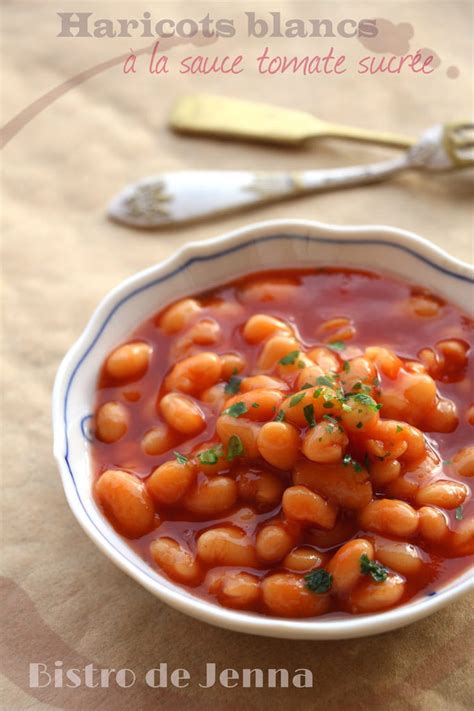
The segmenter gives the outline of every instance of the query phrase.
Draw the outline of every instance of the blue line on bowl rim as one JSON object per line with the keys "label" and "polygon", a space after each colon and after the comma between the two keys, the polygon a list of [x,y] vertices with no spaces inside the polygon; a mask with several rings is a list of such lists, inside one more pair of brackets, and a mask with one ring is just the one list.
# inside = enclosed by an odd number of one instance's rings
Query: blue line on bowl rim
{"label": "blue line on bowl rim", "polygon": [[[145,290],[165,281],[175,276],[195,263],[209,261],[234,253],[240,250],[259,243],[275,240],[292,240],[330,244],[378,245],[393,247],[409,254],[439,271],[457,279],[474,284],[474,280],[466,276],[459,274],[439,265],[410,248],[389,240],[333,238],[328,238],[294,234],[282,234],[268,235],[251,239],[215,253],[207,255],[197,255],[193,256],[171,271],[135,289],[126,295],[115,304],[101,325],[92,341],[75,366],[69,378],[64,398],[63,417],[65,436],[66,450],[63,456],[72,480],[79,501],[88,519],[96,530],[122,558],[124,554],[103,534],[90,516],[79,493],[74,475],[69,460],[69,449],[67,415],[67,408],[69,393],[74,379],[80,367],[100,337],[112,317],[121,306],[131,298]],[[146,571],[141,571],[148,577],[156,582],[155,578]],[[129,563],[137,567],[131,559],[125,558]],[[437,594],[441,596],[447,589]]]}

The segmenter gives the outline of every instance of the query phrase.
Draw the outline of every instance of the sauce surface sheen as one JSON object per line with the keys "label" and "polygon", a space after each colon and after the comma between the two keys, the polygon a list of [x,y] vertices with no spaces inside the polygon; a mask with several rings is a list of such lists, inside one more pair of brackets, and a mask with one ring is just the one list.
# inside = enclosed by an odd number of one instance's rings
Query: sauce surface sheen
{"label": "sauce surface sheen", "polygon": [[[336,268],[255,273],[188,299],[199,305],[170,327],[164,328],[171,306],[142,322],[124,343],[146,344],[145,353],[135,353],[134,370],[119,356],[102,364],[98,379],[95,407],[96,436],[92,446],[96,498],[112,524],[151,566],[213,603],[287,617],[361,613],[387,609],[420,595],[433,594],[472,564],[474,550],[472,524],[474,513],[470,484],[474,458],[474,394],[473,321],[455,306],[422,289],[383,274]],[[262,373],[284,384],[283,400],[302,393],[310,406],[303,423],[295,420],[296,405],[283,405],[288,430],[297,432],[299,452],[285,471],[260,455],[249,457],[238,442],[235,458],[228,459],[229,444],[216,434],[216,425],[227,402],[243,401],[242,381]],[[407,535],[395,534],[384,524],[362,524],[375,516],[369,509],[347,507],[318,484],[307,488],[304,467],[350,466],[355,477],[368,477],[375,501],[406,501],[417,517],[416,531]],[[333,555],[349,540],[368,541],[369,558],[388,572],[388,582],[401,580],[401,595],[379,608],[365,605],[387,582],[378,581],[367,571],[344,591]],[[406,424],[423,432],[427,452],[416,459],[401,451],[398,477],[409,484],[374,483],[376,467],[381,481],[387,475],[381,464],[397,458],[395,452],[377,448],[379,425],[371,424],[372,411],[377,419],[397,421],[392,446]],[[108,483],[99,488],[102,473],[119,470],[145,483],[145,496],[154,506],[146,532],[122,525],[120,516],[134,516],[134,506],[117,500]],[[253,551],[240,565],[219,564],[219,554],[199,558],[197,541],[203,532],[231,525],[243,531]],[[197,385],[184,386],[173,368],[185,359],[201,353],[217,354],[221,369],[222,356],[235,353],[237,366],[229,359],[225,376],[200,391]],[[156,499],[149,481],[159,466],[176,459],[174,451],[193,462],[189,482],[171,505]],[[220,477],[237,481],[237,490],[228,509],[201,513],[188,503],[190,489]],[[309,460],[301,451],[312,427],[326,423],[331,439],[341,433],[341,456],[327,463]],[[165,396],[173,392],[196,404],[203,419],[201,428],[178,432],[165,417]],[[292,540],[287,553],[274,560],[255,556],[256,535],[271,521],[284,528]],[[302,370],[319,364],[340,398],[337,410],[319,410],[310,422],[322,380],[309,383],[313,389],[296,384]],[[426,503],[418,491],[440,480],[459,484],[460,505],[448,508]],[[149,549],[154,540],[173,539],[199,567],[199,572],[175,575],[168,563],[169,550]],[[417,375],[435,381],[437,403],[450,401],[451,415],[441,414],[437,420],[430,406],[417,405]],[[298,343],[293,364],[281,357],[269,367],[262,367],[262,352],[270,340],[283,336]],[[281,421],[282,391],[270,416],[264,416],[265,398],[233,417],[236,424],[254,422],[259,430],[266,422]],[[421,562],[414,572],[400,571],[390,564],[390,541],[414,546]],[[250,342],[244,327],[254,315],[267,315],[282,322],[288,331],[275,331],[257,342]],[[424,536],[419,511],[424,505],[442,512],[447,528],[440,540]],[[296,501],[300,488],[316,493],[316,506],[329,505],[337,522],[322,526],[306,512],[309,502]],[[265,472],[282,485],[278,500],[255,500],[251,483]],[[362,357],[377,374],[357,389],[340,385]],[[401,393],[401,371],[413,386],[414,405],[396,417],[398,404],[386,393]],[[352,396],[363,393],[380,409],[363,400],[368,429],[358,422],[347,430],[348,411],[362,400]],[[307,576],[311,569],[329,571],[333,587],[320,593],[311,591]],[[144,437],[155,428],[165,428],[168,448],[150,455]],[[290,566],[290,551],[303,548],[302,557],[314,555],[314,567],[300,571]],[[217,452],[219,467],[201,465],[196,455],[205,450]],[[391,378],[390,359],[381,348],[395,354],[403,369]],[[320,443],[308,441],[306,450],[320,458]],[[343,539],[334,544],[328,534],[338,525]],[[421,477],[419,466],[430,455],[429,474]],[[243,579],[222,580],[227,573],[246,573]],[[271,582],[262,595],[262,579],[281,574]],[[281,493],[292,488],[295,501],[287,493],[284,513]],[[112,402],[116,409],[112,414],[100,409]],[[331,357],[337,362],[336,371],[326,369]],[[289,607],[279,604],[280,596],[288,595]],[[459,451],[465,451],[462,472]],[[294,475],[302,461],[303,474]],[[288,361],[295,352],[286,350]]]}

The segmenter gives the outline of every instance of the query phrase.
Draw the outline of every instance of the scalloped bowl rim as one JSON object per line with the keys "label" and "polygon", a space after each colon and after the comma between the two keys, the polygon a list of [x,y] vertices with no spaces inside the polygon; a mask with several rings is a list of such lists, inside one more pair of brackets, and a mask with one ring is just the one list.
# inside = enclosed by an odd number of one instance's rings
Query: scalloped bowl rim
{"label": "scalloped bowl rim", "polygon": [[[383,244],[408,252],[444,273],[467,282],[474,283],[474,268],[452,256],[422,237],[405,230],[380,225],[338,226],[307,220],[289,220],[281,219],[255,223],[211,239],[189,242],[164,260],[127,278],[106,294],[93,313],[82,333],[66,354],[57,372],[53,392],[53,409],[54,453],[60,472],[67,500],[72,511],[82,528],[94,542],[118,567],[167,604],[202,621],[235,631],[273,637],[300,639],[341,639],[377,634],[401,627],[429,615],[474,587],[474,577],[465,573],[452,581],[432,597],[421,597],[389,611],[351,617],[327,618],[284,619],[231,610],[208,602],[163,579],[159,574],[151,576],[124,556],[94,524],[80,498],[68,457],[67,431],[64,419],[68,388],[74,378],[81,361],[106,327],[108,318],[121,304],[124,297],[147,285],[151,277],[170,277],[179,269],[184,269],[197,258],[221,254],[219,248],[227,245],[229,253],[248,244],[248,237],[255,241],[275,238],[279,234],[287,238],[300,237],[308,240],[349,243]],[[392,273],[402,278],[412,279],[392,269]],[[138,321],[145,319],[150,313],[143,313]],[[169,302],[174,301],[171,292]]]}

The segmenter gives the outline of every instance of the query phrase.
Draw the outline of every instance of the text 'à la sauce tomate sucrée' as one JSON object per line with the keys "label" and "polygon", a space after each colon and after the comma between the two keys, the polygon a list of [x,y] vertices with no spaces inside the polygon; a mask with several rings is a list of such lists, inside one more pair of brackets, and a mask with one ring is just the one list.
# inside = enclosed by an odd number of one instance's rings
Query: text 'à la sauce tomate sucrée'
{"label": "text '\u00e0 la sauce tomate sucr\u00e9e'", "polygon": [[206,599],[234,609],[286,617],[311,617],[329,613],[372,613],[392,608],[420,595],[430,595],[470,566],[474,555],[474,510],[469,482],[474,475],[474,423],[472,338],[474,323],[456,307],[430,293],[384,275],[354,270],[324,268],[255,274],[175,303],[142,324],[107,357],[99,375],[94,422],[94,488],[96,500],[113,526],[154,569]]}

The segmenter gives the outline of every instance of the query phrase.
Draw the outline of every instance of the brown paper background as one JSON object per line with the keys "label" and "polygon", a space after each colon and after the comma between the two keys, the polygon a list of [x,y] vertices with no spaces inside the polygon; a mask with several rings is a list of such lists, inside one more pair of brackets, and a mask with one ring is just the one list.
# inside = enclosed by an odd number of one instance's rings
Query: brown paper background
{"label": "brown paper background", "polygon": [[[2,522],[3,556],[1,664],[5,683],[4,709],[231,709],[244,706],[250,709],[317,708],[340,711],[379,710],[461,711],[472,706],[472,599],[464,597],[428,619],[386,635],[353,641],[313,642],[281,641],[242,635],[207,626],[170,609],[114,567],[85,536],[67,507],[51,450],[50,399],[54,376],[61,358],[80,333],[98,300],[123,278],[159,260],[190,239],[210,237],[258,219],[303,217],[341,224],[378,222],[415,230],[461,259],[472,260],[472,175],[421,176],[407,173],[387,184],[313,196],[200,225],[150,234],[131,231],[107,222],[103,209],[110,197],[127,182],[163,169],[316,167],[347,164],[385,155],[383,151],[328,140],[296,151],[173,136],[164,127],[172,101],[183,93],[200,90],[263,100],[311,111],[325,119],[414,134],[435,122],[467,117],[472,111],[472,2],[253,2],[240,7],[222,2],[50,2],[3,2],[3,124],[11,120],[49,90],[85,70],[118,55],[146,46],[149,39],[59,39],[56,10],[91,10],[103,17],[139,17],[144,9],[169,17],[234,17],[238,11],[281,11],[285,17],[380,17],[413,24],[416,33],[411,48],[430,47],[441,57],[441,66],[432,76],[358,77],[352,73],[337,77],[260,77],[251,62],[263,43],[240,35],[207,48],[208,54],[244,52],[249,59],[244,75],[227,78],[151,77],[144,71],[125,77],[117,65],[70,89],[21,128],[21,120],[10,124],[9,131],[20,129],[3,150],[3,381]],[[28,688],[28,663],[40,660],[52,667],[56,659],[73,668],[92,662],[101,667],[132,667],[139,681],[129,690],[48,689],[37,691]],[[314,674],[314,689],[200,689],[197,685],[206,662],[216,662],[219,667],[310,667]],[[163,662],[190,670],[195,684],[184,690],[151,690],[141,683],[146,670]],[[327,40],[267,41],[273,51],[304,54],[328,47]],[[333,39],[334,46],[352,57],[367,54],[357,41]],[[181,47],[169,54],[174,59],[199,50]],[[447,67],[459,67],[458,79],[447,78]]]}

